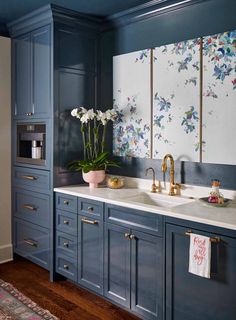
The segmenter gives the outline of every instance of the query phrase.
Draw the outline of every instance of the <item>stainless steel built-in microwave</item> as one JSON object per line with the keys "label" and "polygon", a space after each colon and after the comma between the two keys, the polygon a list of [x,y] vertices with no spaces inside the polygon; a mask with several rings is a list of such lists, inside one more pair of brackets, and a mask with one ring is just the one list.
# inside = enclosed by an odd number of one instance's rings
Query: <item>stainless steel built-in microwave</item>
{"label": "stainless steel built-in microwave", "polygon": [[33,124],[25,123],[21,124],[17,123],[17,148],[16,161],[22,163],[37,165],[45,165],[46,161],[46,125],[42,123],[31,123]]}

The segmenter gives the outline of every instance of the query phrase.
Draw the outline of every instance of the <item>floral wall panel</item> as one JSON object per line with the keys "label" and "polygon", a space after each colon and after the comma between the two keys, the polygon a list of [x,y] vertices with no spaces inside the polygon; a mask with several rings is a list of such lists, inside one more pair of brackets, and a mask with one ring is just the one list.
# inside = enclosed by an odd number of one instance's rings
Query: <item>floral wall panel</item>
{"label": "floral wall panel", "polygon": [[151,98],[150,87],[151,89],[150,78],[150,50],[143,50],[145,51],[140,51],[113,57],[113,96],[114,102],[113,107],[120,114],[114,124],[113,131],[113,154],[119,156],[128,156],[144,158],[150,157],[150,145],[151,141],[150,136],[151,112],[150,104]]}
{"label": "floral wall panel", "polygon": [[153,158],[160,159],[167,153],[171,153],[175,159],[191,161],[199,161],[200,154],[199,145],[199,121],[200,99],[200,39],[195,39],[158,47],[153,51]]}
{"label": "floral wall panel", "polygon": [[235,145],[236,125],[236,31],[204,37],[203,40],[203,124],[202,132],[203,138],[203,155],[202,153],[203,162],[213,163],[236,164],[236,149]]}

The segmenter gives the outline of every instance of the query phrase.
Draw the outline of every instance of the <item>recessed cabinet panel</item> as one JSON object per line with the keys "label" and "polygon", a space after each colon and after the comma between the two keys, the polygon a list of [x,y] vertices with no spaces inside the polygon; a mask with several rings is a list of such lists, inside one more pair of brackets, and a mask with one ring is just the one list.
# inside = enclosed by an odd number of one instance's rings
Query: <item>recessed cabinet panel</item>
{"label": "recessed cabinet panel", "polygon": [[133,237],[132,242],[132,253],[131,258],[132,278],[131,282],[132,284],[131,297],[132,295],[131,304],[131,309],[135,311],[147,319],[162,319],[162,304],[163,300],[162,295],[163,280],[162,263],[162,238],[139,232],[132,230]]}
{"label": "recessed cabinet panel", "polygon": [[235,47],[236,39],[236,31],[231,31],[203,38],[203,130],[203,162],[213,163],[236,164],[236,150],[235,145],[230,141],[234,138],[236,131],[236,72],[236,51]]}
{"label": "recessed cabinet panel", "polygon": [[13,112],[13,116],[19,118],[24,118],[31,109],[31,70],[30,63],[31,51],[30,34],[28,34],[13,40],[13,45],[14,63],[15,63],[13,72],[15,77],[14,80],[14,91]]}
{"label": "recessed cabinet panel", "polygon": [[129,239],[126,235],[130,233],[130,229],[119,226],[114,225],[107,223],[105,227],[105,282],[104,295],[110,299],[120,304],[130,308],[130,265],[131,243]]}
{"label": "recessed cabinet panel", "polygon": [[78,216],[78,282],[84,286],[98,293],[103,293],[103,222],[84,216]]}
{"label": "recessed cabinet panel", "polygon": [[50,25],[45,27],[41,28],[32,33],[32,39],[31,37],[32,45],[32,70],[33,86],[32,91],[33,115],[39,117],[43,118],[50,115],[51,97],[51,87],[50,83],[51,79],[51,57],[50,59],[51,52],[50,29]]}
{"label": "recessed cabinet panel", "polygon": [[113,153],[117,156],[128,156],[144,158],[150,158],[150,145],[151,141],[150,136],[150,124],[151,120],[150,99],[150,50],[145,50],[113,57],[113,94],[114,108],[118,111],[119,115],[113,129]]}
{"label": "recessed cabinet panel", "polygon": [[158,47],[153,51],[153,158],[158,159],[162,159],[167,153],[171,153],[174,159],[192,161],[199,161],[199,133],[200,85],[200,39],[195,39]]}

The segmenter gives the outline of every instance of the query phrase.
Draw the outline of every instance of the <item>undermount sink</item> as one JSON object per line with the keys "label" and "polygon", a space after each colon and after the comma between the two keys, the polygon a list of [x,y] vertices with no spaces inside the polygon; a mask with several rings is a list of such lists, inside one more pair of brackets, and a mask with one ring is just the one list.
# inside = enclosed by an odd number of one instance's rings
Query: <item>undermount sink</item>
{"label": "undermount sink", "polygon": [[127,201],[143,204],[147,205],[156,206],[164,208],[170,208],[189,203],[194,201],[194,199],[185,198],[177,196],[170,196],[166,195],[154,194],[146,192],[145,192],[140,193],[140,194],[126,198]]}

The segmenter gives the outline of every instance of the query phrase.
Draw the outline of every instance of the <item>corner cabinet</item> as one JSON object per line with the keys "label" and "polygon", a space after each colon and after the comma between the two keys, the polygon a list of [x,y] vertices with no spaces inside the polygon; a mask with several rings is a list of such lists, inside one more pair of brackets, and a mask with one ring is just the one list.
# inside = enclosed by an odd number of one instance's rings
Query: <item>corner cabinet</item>
{"label": "corner cabinet", "polygon": [[193,233],[200,234],[210,237],[220,237],[220,243],[212,243],[211,268],[211,278],[207,279],[192,274],[188,272],[189,256],[189,237],[184,234],[190,228],[167,223],[166,228],[166,320],[220,320],[224,319],[231,320],[236,320],[235,290],[236,286],[236,238],[232,238],[218,233],[217,234],[199,229],[191,229]]}
{"label": "corner cabinet", "polygon": [[13,38],[13,75],[14,79],[13,84],[14,88],[13,101],[13,118],[19,119],[49,118],[52,112],[51,107],[51,70],[52,66],[51,55],[51,25],[46,25],[26,34],[25,35]]}

